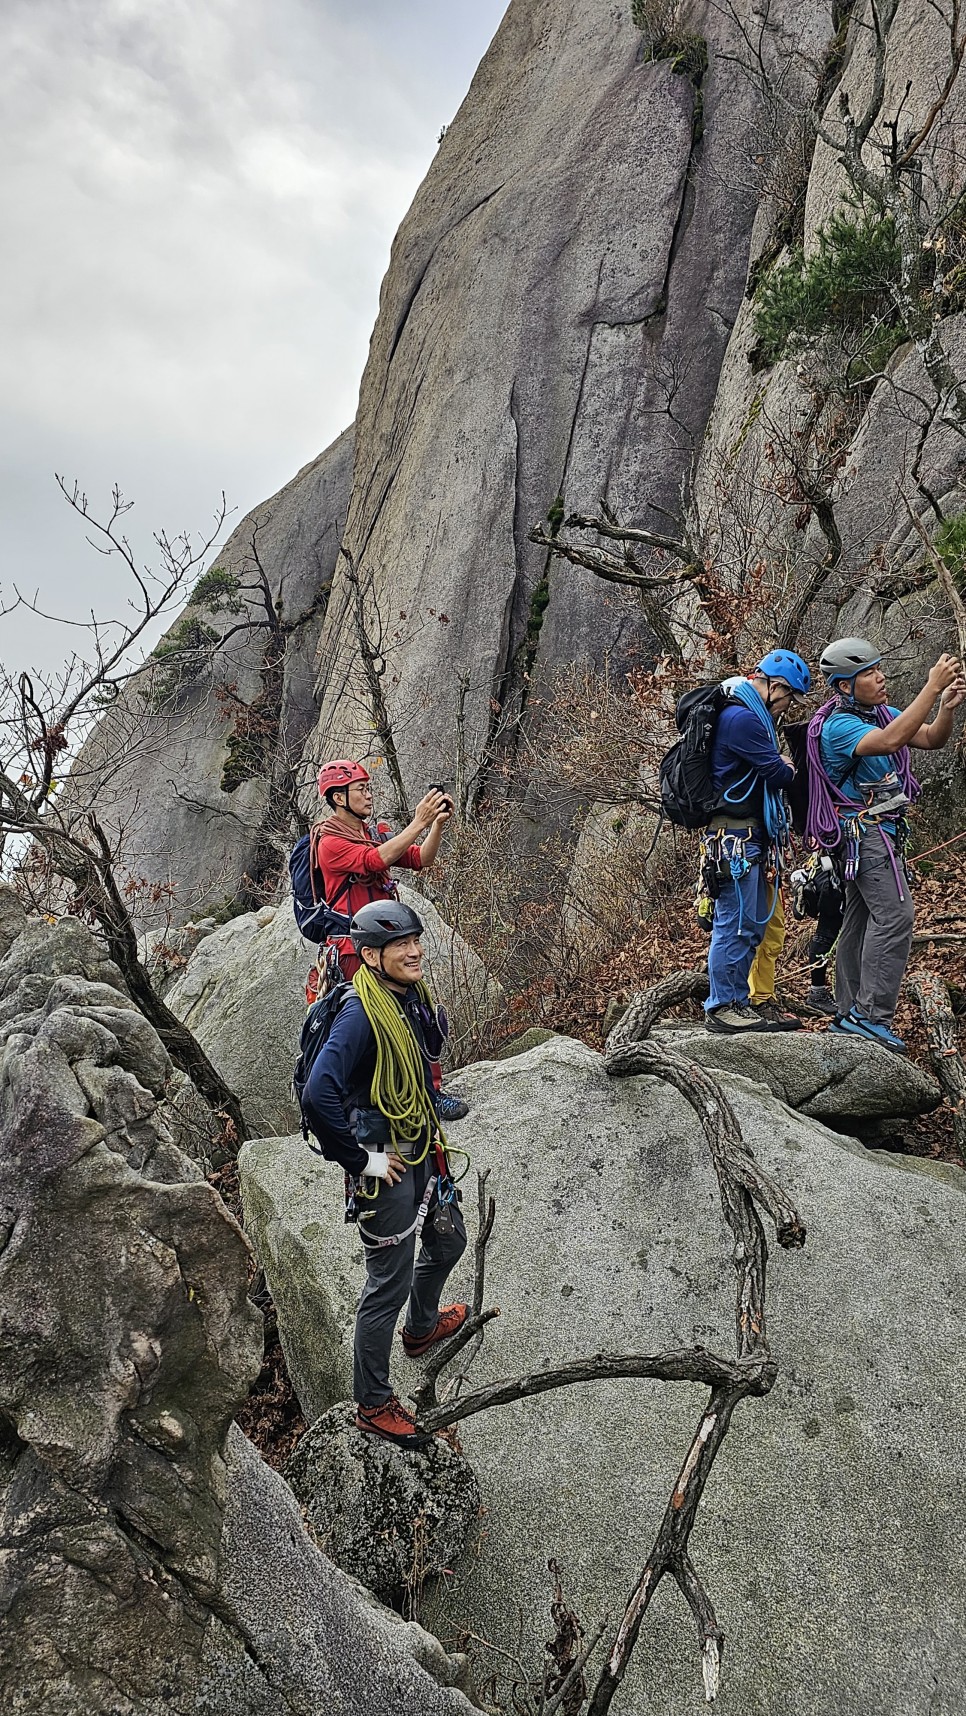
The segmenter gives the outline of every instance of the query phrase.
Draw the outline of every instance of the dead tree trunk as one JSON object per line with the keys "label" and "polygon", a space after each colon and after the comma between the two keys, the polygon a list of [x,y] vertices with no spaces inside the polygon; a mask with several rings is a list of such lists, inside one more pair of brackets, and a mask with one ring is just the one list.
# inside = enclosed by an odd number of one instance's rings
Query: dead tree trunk
{"label": "dead tree trunk", "polygon": [[966,1068],[959,1050],[957,1026],[952,1011],[947,986],[936,973],[920,968],[907,975],[908,987],[919,1005],[928,1035],[930,1059],[951,1111],[954,1140],[961,1159],[966,1163]]}

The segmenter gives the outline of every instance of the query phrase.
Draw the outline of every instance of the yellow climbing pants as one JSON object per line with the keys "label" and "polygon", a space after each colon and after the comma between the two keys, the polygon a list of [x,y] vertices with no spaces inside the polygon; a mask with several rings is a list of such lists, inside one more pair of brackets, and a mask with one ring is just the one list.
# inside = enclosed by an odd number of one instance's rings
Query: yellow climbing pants
{"label": "yellow climbing pants", "polygon": [[774,899],[774,910],[766,927],[764,935],[755,955],[749,976],[749,992],[752,1005],[775,1000],[776,965],[783,949],[786,934],[783,903],[780,891],[775,901],[774,890],[777,884],[773,883],[768,894],[768,907],[770,911]]}

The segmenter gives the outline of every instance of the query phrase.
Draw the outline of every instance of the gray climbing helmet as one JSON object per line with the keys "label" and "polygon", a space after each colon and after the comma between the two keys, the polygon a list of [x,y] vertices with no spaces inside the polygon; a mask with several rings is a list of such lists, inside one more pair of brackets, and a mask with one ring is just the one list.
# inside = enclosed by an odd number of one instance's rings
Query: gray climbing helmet
{"label": "gray climbing helmet", "polygon": [[831,683],[842,678],[852,682],[858,674],[881,663],[882,653],[865,638],[850,637],[833,641],[827,645],[820,658],[820,670]]}
{"label": "gray climbing helmet", "polygon": [[364,904],[352,917],[349,933],[355,952],[360,954],[363,947],[380,949],[395,941],[423,934],[424,927],[416,912],[400,901],[391,899]]}

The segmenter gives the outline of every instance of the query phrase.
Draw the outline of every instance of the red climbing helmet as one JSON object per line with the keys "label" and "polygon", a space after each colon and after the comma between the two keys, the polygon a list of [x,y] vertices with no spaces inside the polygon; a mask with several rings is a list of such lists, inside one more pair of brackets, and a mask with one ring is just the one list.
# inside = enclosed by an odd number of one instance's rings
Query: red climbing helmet
{"label": "red climbing helmet", "polygon": [[324,797],[334,789],[347,787],[354,783],[368,783],[371,777],[359,762],[348,759],[337,759],[323,764],[318,777],[318,788],[320,796]]}

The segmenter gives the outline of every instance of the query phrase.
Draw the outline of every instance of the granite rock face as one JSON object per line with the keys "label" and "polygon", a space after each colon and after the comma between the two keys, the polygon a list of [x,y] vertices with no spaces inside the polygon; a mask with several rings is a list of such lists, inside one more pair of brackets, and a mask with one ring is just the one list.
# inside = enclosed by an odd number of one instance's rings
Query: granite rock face
{"label": "granite rock face", "polygon": [[[724,56],[738,38],[724,8],[701,5],[687,21],[707,42],[709,64],[700,88],[671,61],[647,61],[629,7],[604,0],[513,0],[395,240],[360,396],[356,462],[345,536],[360,573],[366,625],[375,633],[401,612],[410,626],[406,647],[396,652],[387,693],[410,791],[453,767],[461,681],[463,742],[471,759],[483,752],[493,727],[525,701],[531,679],[565,662],[633,659],[651,646],[637,602],[571,566],[551,574],[548,605],[533,602],[545,574],[545,555],[527,537],[560,494],[567,506],[591,510],[602,495],[621,514],[663,530],[656,508],[679,509],[679,486],[710,415],[725,347],[742,299],[755,206],[748,152],[761,118],[754,88]],[[355,593],[342,570],[335,583],[320,646],[320,749],[354,751],[369,739],[364,720],[340,694],[357,648],[353,614]],[[812,4],[771,8],[776,22],[821,55],[828,9]],[[739,0],[737,13],[746,24],[755,12]]]}
{"label": "granite rock face", "polygon": [[[186,675],[175,695],[162,696],[165,672],[141,675],[127,688],[84,748],[71,776],[75,797],[91,794],[90,777],[101,778],[98,803],[101,820],[111,830],[123,826],[122,858],[129,873],[143,882],[132,904],[142,926],[152,930],[230,901],[246,873],[257,879],[278,831],[280,808],[271,804],[269,768],[287,757],[297,770],[304,741],[317,716],[313,696],[314,655],[344,522],[353,457],[353,434],[349,431],[242,521],[211,563],[250,583],[258,553],[278,616],[288,632],[280,668],[266,672],[267,631],[245,627],[246,616],[263,620],[258,593],[244,597],[241,612],[217,613],[189,602],[187,618],[220,634],[236,630],[210,670]],[[236,739],[238,763],[229,766],[231,736],[253,721],[256,740],[264,716],[271,726],[270,756],[261,760]]]}
{"label": "granite rock face", "polygon": [[[346,1227],[343,1241],[333,1236],[344,1221],[343,1175],[339,1169],[310,1150],[300,1134],[247,1141],[239,1152],[238,1161],[246,1230],[266,1277],[278,1317],[279,1334],[291,1382],[308,1423],[350,1396],[352,1391],[352,1333],[355,1303],[364,1279],[364,1257],[355,1226]],[[340,1271],[339,1289],[333,1293],[330,1279],[334,1264]]]}
{"label": "granite rock face", "polygon": [[[960,1574],[966,1547],[958,1473],[948,1458],[966,1434],[966,1377],[959,1329],[964,1273],[961,1233],[966,1176],[956,1170],[865,1149],[786,1107],[761,1082],[720,1074],[755,1155],[790,1191],[809,1229],[805,1253],[773,1253],[768,1288],[769,1337],[781,1371],[771,1396],[740,1408],[701,1508],[691,1545],[727,1636],[724,1695],[743,1716],[770,1716],[787,1704],[799,1716],[866,1716],[870,1710],[957,1716],[966,1661],[966,1599]],[[652,1077],[611,1080],[593,1051],[559,1037],[511,1060],[468,1068],[460,1079],[473,1105],[458,1138],[491,1173],[498,1214],[488,1269],[488,1301],[502,1306],[466,1387],[581,1354],[695,1343],[732,1351],[735,1304],[730,1235],[721,1221],[716,1184],[690,1107]],[[706,1396],[698,1389],[618,1383],[545,1395],[463,1421],[459,1432],[487,1508],[484,1538],[447,1593],[447,1622],[499,1640],[517,1631],[522,1604],[524,1646],[537,1661],[547,1629],[547,1557],[559,1559],[568,1592],[588,1626],[623,1603],[648,1550]],[[284,1140],[263,1140],[244,1147],[241,1187],[276,1210],[272,1255],[263,1255],[290,1353],[306,1333],[288,1326],[282,1288],[314,1249],[315,1273],[301,1277],[306,1317],[349,1335],[362,1271],[354,1232],[343,1225],[339,1186],[322,1182]],[[701,1707],[700,1676],[691,1618],[663,1588],[648,1617],[622,1697],[637,1716]],[[403,1396],[411,1371],[400,1361],[393,1381]],[[869,1591],[875,1591],[875,1628],[868,1628]]]}
{"label": "granite rock face", "polygon": [[163,1113],[171,1067],[155,1033],[136,1011],[82,923],[29,923],[0,889],[0,1698],[13,1716],[289,1716],[323,1709],[361,1716],[398,1708],[419,1716],[459,1716],[467,1700],[449,1685],[463,1673],[427,1635],[385,1619],[307,1539],[292,1495],[230,1422],[260,1367],[261,1319],[247,1298],[250,1251],[237,1222],[170,1135]]}
{"label": "granite rock face", "polygon": [[[935,584],[918,590],[901,588],[925,561],[923,547],[908,510],[923,511],[925,493],[951,514],[961,510],[956,494],[964,463],[962,436],[941,410],[913,343],[901,344],[885,364],[882,379],[844,398],[831,386],[822,398],[821,367],[791,356],[770,367],[761,363],[754,326],[758,264],[789,259],[768,203],[758,212],[747,291],[721,368],[716,397],[695,474],[695,524],[708,533],[722,575],[742,577],[757,553],[778,577],[783,564],[791,571],[786,594],[792,600],[809,574],[831,551],[812,500],[826,491],[841,545],[841,557],[806,622],[799,644],[812,659],[831,635],[871,635],[887,649],[891,699],[901,705],[917,691],[941,649],[958,647],[949,605]],[[949,33],[941,15],[901,0],[886,43],[883,114],[889,119],[900,112],[912,138],[945,80]],[[873,54],[867,4],[853,9],[839,69],[826,87],[825,127],[840,135],[843,99],[858,113],[871,92]],[[819,231],[834,214],[849,214],[847,179],[833,150],[819,137],[803,189],[802,239],[807,254],[815,249]],[[948,139],[960,131],[966,111],[966,85],[957,80],[925,154],[943,183]],[[964,316],[954,313],[939,317],[939,334],[959,376],[965,374]],[[957,773],[949,751],[923,762],[926,775],[942,777]],[[795,458],[815,478],[810,498],[793,475]]]}

